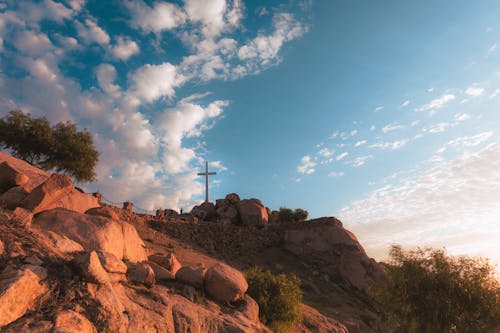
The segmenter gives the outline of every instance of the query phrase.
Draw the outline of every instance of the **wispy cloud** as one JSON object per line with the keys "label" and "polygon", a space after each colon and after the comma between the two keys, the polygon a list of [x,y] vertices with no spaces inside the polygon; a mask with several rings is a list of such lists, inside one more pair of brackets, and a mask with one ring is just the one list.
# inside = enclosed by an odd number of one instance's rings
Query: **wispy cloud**
{"label": "wispy cloud", "polygon": [[373,159],[373,155],[365,155],[367,156],[362,156],[358,157],[351,161],[349,161],[349,164],[356,168],[361,166],[365,164],[368,160]]}
{"label": "wispy cloud", "polygon": [[307,155],[302,157],[300,165],[299,164],[296,169],[298,173],[308,175],[314,173],[315,171],[314,167],[316,166],[316,162],[312,160],[311,156]]}
{"label": "wispy cloud", "polygon": [[367,143],[367,140],[359,140],[361,141],[357,141],[354,146],[357,147],[359,147]]}
{"label": "wispy cloud", "polygon": [[469,87],[465,90],[465,94],[469,95],[467,96],[477,97],[482,95],[484,91],[484,88],[474,85]]}
{"label": "wispy cloud", "polygon": [[409,101],[411,100],[407,100],[403,102],[400,106],[400,107],[404,107],[402,108],[409,106],[411,102]]}
{"label": "wispy cloud", "polygon": [[374,110],[374,112],[379,112],[383,110],[384,108],[384,106],[377,106]]}
{"label": "wispy cloud", "polygon": [[373,148],[379,148],[385,150],[389,149],[392,150],[396,150],[401,148],[405,146],[409,141],[409,139],[401,139],[403,140],[389,141],[379,142],[371,145],[368,147]]}
{"label": "wispy cloud", "polygon": [[349,153],[348,152],[345,152],[341,153],[341,154],[337,156],[336,160],[339,161],[343,159],[349,155]]}
{"label": "wispy cloud", "polygon": [[344,176],[345,173],[343,172],[339,172],[333,171],[329,173],[328,176],[329,177],[340,177]]}
{"label": "wispy cloud", "polygon": [[431,102],[427,103],[422,106],[415,109],[413,110],[416,112],[424,112],[428,111],[433,112],[443,107],[448,103],[456,98],[455,95],[451,94],[445,94],[440,97],[431,101]]}
{"label": "wispy cloud", "polygon": [[391,123],[393,124],[389,124],[383,127],[382,130],[383,133],[386,133],[397,130],[404,129],[405,127],[406,126],[395,123]]}

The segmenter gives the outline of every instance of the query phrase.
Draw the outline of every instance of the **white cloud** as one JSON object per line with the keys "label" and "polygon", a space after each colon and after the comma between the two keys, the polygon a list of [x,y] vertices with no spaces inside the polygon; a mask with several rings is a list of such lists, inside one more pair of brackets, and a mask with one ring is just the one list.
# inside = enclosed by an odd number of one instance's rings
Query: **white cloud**
{"label": "white cloud", "polygon": [[383,110],[384,108],[384,106],[377,106],[374,110],[374,112],[379,112]]}
{"label": "white cloud", "polygon": [[376,130],[376,126],[374,125],[373,124],[370,128],[370,131],[375,131]]}
{"label": "white cloud", "polygon": [[226,166],[224,165],[223,165],[222,161],[218,160],[217,161],[213,161],[209,162],[209,167],[214,168],[219,172],[223,172],[228,170]]}
{"label": "white cloud", "polygon": [[383,133],[386,133],[397,130],[404,129],[405,127],[404,125],[400,125],[396,123],[392,123],[394,124],[389,124],[383,127],[382,130]]}
{"label": "white cloud", "polygon": [[99,85],[103,91],[114,98],[118,98],[121,94],[120,87],[114,83],[116,78],[116,71],[115,67],[110,64],[102,64],[98,66],[96,74]]}
{"label": "white cloud", "polygon": [[350,136],[352,137],[354,136],[359,132],[357,130],[353,130],[350,132]]}
{"label": "white cloud", "polygon": [[359,140],[361,141],[357,141],[354,146],[357,147],[359,147],[367,143],[367,140]]}
{"label": "white cloud", "polygon": [[474,85],[469,87],[465,90],[465,94],[466,94],[473,97],[477,97],[482,95],[484,91],[484,88]]}
{"label": "white cloud", "polygon": [[439,154],[445,151],[449,148],[457,149],[461,149],[479,146],[487,141],[493,136],[493,132],[489,131],[487,132],[483,132],[475,135],[469,136],[465,136],[459,137],[453,140],[448,141],[445,145],[438,150]]}
{"label": "white cloud", "polygon": [[490,95],[490,99],[494,99],[498,96],[500,96],[500,88],[498,88]]}
{"label": "white cloud", "polygon": [[379,142],[375,144],[370,145],[369,147],[372,148],[379,148],[385,150],[389,149],[394,150],[400,149],[401,148],[405,146],[409,141],[409,139],[401,139],[403,140],[399,140],[390,142]]}
{"label": "white cloud", "polygon": [[336,160],[339,161],[343,159],[349,155],[349,153],[348,152],[345,152],[341,153],[341,154],[337,156]]}
{"label": "white cloud", "polygon": [[132,26],[140,28],[145,32],[153,32],[158,33],[164,30],[170,30],[180,26],[186,22],[187,16],[183,10],[175,4],[166,2],[155,2],[152,7],[149,6],[141,0],[134,0],[130,1],[126,1],[125,5],[131,13],[132,19]]}
{"label": "white cloud", "polygon": [[303,174],[311,174],[315,172],[314,166],[315,168],[316,164],[309,155],[306,155],[302,157],[300,165],[296,167],[297,172]]}
{"label": "white cloud", "polygon": [[328,176],[329,177],[341,177],[345,175],[344,172],[339,172],[333,171],[329,173]]}
{"label": "white cloud", "polygon": [[21,52],[27,55],[32,56],[40,56],[52,51],[55,49],[47,35],[41,32],[36,32],[28,30],[24,30],[16,34],[14,38],[14,44],[17,49]]}
{"label": "white cloud", "polygon": [[346,226],[357,235],[369,254],[379,259],[383,259],[389,246],[395,242],[407,246],[421,246],[446,247],[451,253],[496,257],[500,250],[498,239],[498,217],[500,206],[497,199],[500,195],[500,145],[494,144],[473,152],[467,152],[452,160],[439,160],[426,170],[412,172],[409,176],[398,177],[395,183],[388,184],[371,192],[368,196],[350,203],[340,211],[340,216]]}
{"label": "white cloud", "polygon": [[318,153],[321,157],[327,158],[332,156],[333,154],[333,153],[330,149],[326,148],[321,149]]}
{"label": "white cloud", "polygon": [[362,156],[358,157],[353,160],[349,162],[349,164],[356,168],[361,166],[365,164],[368,160],[373,159],[373,155],[369,155],[365,156]]}
{"label": "white cloud", "polygon": [[175,93],[175,88],[179,86],[183,83],[183,77],[178,75],[176,66],[175,66],[167,62],[159,65],[152,65],[148,64],[141,67],[130,75],[131,86],[131,94],[135,97],[150,103],[164,96],[173,97]]}
{"label": "white cloud", "polygon": [[463,113],[459,114],[455,114],[454,116],[454,120],[458,122],[462,122],[470,119],[472,117],[468,114],[466,113]]}
{"label": "white cloud", "polygon": [[439,109],[445,106],[446,104],[455,99],[455,95],[451,94],[445,94],[440,97],[436,99],[435,99],[428,103],[418,108],[414,109],[415,112],[423,112],[427,111],[434,112]]}
{"label": "white cloud", "polygon": [[84,24],[78,21],[75,22],[76,29],[79,37],[83,39],[83,41],[87,44],[97,43],[103,46],[108,45],[110,41],[110,38],[106,31],[99,27],[96,20],[92,18],[88,18],[84,20]]}
{"label": "white cloud", "polygon": [[111,51],[114,57],[115,57],[122,60],[127,60],[132,56],[138,53],[139,53],[139,47],[136,42],[131,40],[131,39],[125,37],[119,36],[117,39],[116,43],[117,44],[112,47],[111,46]]}
{"label": "white cloud", "polygon": [[493,43],[495,44],[492,44],[488,50],[488,54],[491,54],[495,52],[497,47],[497,43]]}
{"label": "white cloud", "polygon": [[420,120],[416,120],[412,122],[410,126],[413,127],[414,127],[420,124]]}
{"label": "white cloud", "polygon": [[410,105],[410,100],[407,100],[403,102],[400,107],[406,107]]}

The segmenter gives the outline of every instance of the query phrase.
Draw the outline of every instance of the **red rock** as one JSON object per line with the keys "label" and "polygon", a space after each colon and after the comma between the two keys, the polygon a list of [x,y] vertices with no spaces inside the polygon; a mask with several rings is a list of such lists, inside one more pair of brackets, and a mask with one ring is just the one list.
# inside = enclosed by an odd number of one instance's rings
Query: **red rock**
{"label": "red rock", "polygon": [[205,276],[207,269],[204,264],[196,264],[198,265],[184,266],[179,269],[176,274],[176,279],[180,282],[190,285],[194,287],[201,288],[203,285]]}
{"label": "red rock", "polygon": [[4,192],[11,188],[15,186],[23,186],[29,181],[29,177],[16,168],[15,166],[8,162],[0,163],[0,193]]}
{"label": "red rock", "polygon": [[238,202],[237,207],[241,219],[242,225],[253,226],[260,226],[264,225],[268,223],[268,214],[266,209],[258,199],[245,199]]}
{"label": "red rock", "polygon": [[22,201],[24,200],[29,193],[22,187],[20,186],[16,186],[11,188],[0,196],[0,203],[3,203],[7,209],[13,210],[17,207],[21,205]]}
{"label": "red rock", "polygon": [[239,271],[225,264],[218,263],[207,270],[205,277],[204,286],[207,293],[215,299],[221,302],[232,302],[241,299],[248,289],[248,284],[243,274]]}
{"label": "red rock", "polygon": [[106,271],[102,266],[99,259],[98,254],[94,251],[93,251],[79,255],[74,259],[74,263],[78,266],[82,273],[85,278],[90,282],[94,283],[105,284],[110,282],[109,277]]}
{"label": "red rock", "polygon": [[22,205],[25,208],[33,212],[33,214],[46,210],[54,203],[59,200],[64,196],[70,193],[73,188],[73,184],[70,177],[66,175],[53,174],[43,183],[31,191],[31,193],[23,200]]}
{"label": "red rock", "polygon": [[58,313],[55,322],[54,333],[97,333],[97,331],[93,324],[83,315],[71,310],[68,310]]}
{"label": "red rock", "polygon": [[110,218],[114,220],[120,220],[119,216],[118,215],[112,208],[107,206],[102,206],[104,207],[99,207],[88,209],[90,210],[85,211],[85,214],[102,216],[105,217]]}
{"label": "red rock", "polygon": [[154,271],[151,266],[145,263],[138,263],[131,267],[127,272],[127,279],[132,282],[143,284],[149,288],[153,286],[155,282],[155,276]]}
{"label": "red rock", "polygon": [[165,254],[154,254],[149,256],[148,259],[167,269],[168,270],[175,276],[177,272],[182,266],[173,253],[169,253]]}

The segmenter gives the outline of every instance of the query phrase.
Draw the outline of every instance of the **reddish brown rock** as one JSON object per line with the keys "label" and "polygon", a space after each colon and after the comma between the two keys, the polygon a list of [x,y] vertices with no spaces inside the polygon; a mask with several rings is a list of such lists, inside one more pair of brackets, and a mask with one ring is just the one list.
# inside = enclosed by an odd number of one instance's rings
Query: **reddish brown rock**
{"label": "reddish brown rock", "polygon": [[114,254],[107,252],[100,251],[96,251],[101,264],[104,269],[109,273],[114,273],[125,274],[127,270],[127,267],[123,261],[117,258]]}
{"label": "reddish brown rock", "polygon": [[59,200],[64,196],[69,194],[73,188],[73,184],[70,177],[66,175],[53,174],[43,183],[31,191],[31,193],[22,201],[22,206],[35,214],[49,208],[54,203]]}
{"label": "reddish brown rock", "polygon": [[26,229],[26,230],[30,230],[31,228],[33,218],[33,214],[29,211],[26,209],[19,207],[17,207],[13,212],[10,220],[14,223]]}
{"label": "reddish brown rock", "polygon": [[48,288],[43,281],[47,276],[47,272],[43,267],[31,265],[25,265],[18,270],[13,267],[7,267],[0,275],[0,328],[16,320],[21,317],[27,312],[33,309],[34,304],[38,298],[48,292]]}
{"label": "reddish brown rock", "polygon": [[23,173],[10,163],[8,161],[0,163],[0,193],[4,192],[13,187],[18,186],[23,186],[29,181],[29,177]]}
{"label": "reddish brown rock", "polygon": [[245,199],[238,202],[237,207],[241,219],[242,225],[253,226],[260,226],[264,225],[268,223],[268,214],[266,209],[258,199]]}
{"label": "reddish brown rock", "polygon": [[127,279],[132,282],[143,284],[150,288],[154,285],[155,281],[155,276],[154,271],[151,266],[145,263],[138,263],[131,267],[127,272]]}
{"label": "reddish brown rock", "polygon": [[201,288],[203,285],[204,280],[207,269],[205,265],[201,263],[201,264],[194,265],[188,266],[184,266],[178,270],[175,276],[178,281],[192,286],[194,287]]}
{"label": "reddish brown rock", "polygon": [[3,242],[0,238],[0,257],[2,257],[2,255],[3,255],[5,251],[5,247]]}
{"label": "reddish brown rock", "polygon": [[147,264],[153,269],[156,281],[166,281],[175,280],[175,275],[170,272],[170,271],[156,263],[152,261],[144,261],[143,263]]}
{"label": "reddish brown rock", "polygon": [[107,206],[102,206],[104,207],[99,207],[88,209],[90,210],[85,211],[85,214],[101,216],[113,219],[114,220],[120,220],[119,216],[118,215],[112,208]]}
{"label": "reddish brown rock", "polygon": [[75,188],[73,188],[68,194],[63,196],[58,200],[55,201],[51,204],[46,207],[45,210],[56,208],[63,208],[81,213],[88,211],[90,209],[95,208],[100,206],[98,198],[92,195],[86,194],[82,192]]}
{"label": "reddish brown rock", "polygon": [[21,205],[22,201],[25,199],[28,194],[28,193],[23,187],[19,186],[16,186],[11,188],[0,196],[0,203],[4,204],[6,208],[12,210]]}
{"label": "reddish brown rock", "polygon": [[71,310],[59,312],[55,320],[54,333],[97,333],[95,326],[83,315]]}
{"label": "reddish brown rock", "polygon": [[154,254],[149,256],[148,259],[167,269],[168,270],[175,276],[177,272],[182,266],[173,253],[169,253],[165,254]]}
{"label": "reddish brown rock", "polygon": [[74,260],[74,262],[81,271],[86,280],[93,283],[105,284],[110,282],[109,277],[106,271],[102,266],[96,251],[91,252],[82,254],[77,256]]}
{"label": "reddish brown rock", "polygon": [[239,271],[225,264],[218,263],[208,269],[205,275],[204,287],[208,294],[220,302],[232,302],[241,299],[244,295],[248,288],[248,284],[243,274]]}
{"label": "reddish brown rock", "polygon": [[82,245],[72,240],[64,235],[60,235],[52,231],[47,231],[43,233],[38,234],[47,239],[56,249],[62,253],[72,253],[84,251],[84,249]]}
{"label": "reddish brown rock", "polygon": [[7,162],[17,170],[22,173],[29,177],[29,181],[21,187],[25,188],[28,192],[42,183],[49,178],[50,174],[22,160],[0,151],[0,163]]}
{"label": "reddish brown rock", "polygon": [[256,301],[249,296],[245,294],[241,302],[242,303],[238,305],[238,311],[239,311],[246,317],[250,320],[255,323],[259,323],[259,307]]}

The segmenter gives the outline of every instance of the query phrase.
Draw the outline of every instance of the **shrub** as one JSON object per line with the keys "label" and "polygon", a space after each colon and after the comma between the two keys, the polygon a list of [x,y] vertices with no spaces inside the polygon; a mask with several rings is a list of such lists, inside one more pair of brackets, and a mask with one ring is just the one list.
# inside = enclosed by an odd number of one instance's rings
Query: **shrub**
{"label": "shrub", "polygon": [[285,207],[280,207],[278,214],[278,222],[281,224],[288,224],[301,222],[307,219],[309,213],[305,210],[300,208],[295,209],[295,211],[289,208]]}
{"label": "shrub", "polygon": [[60,122],[52,127],[46,118],[34,118],[18,110],[10,112],[6,117],[0,119],[0,147],[6,148],[12,151],[13,155],[44,169],[67,173],[80,182],[91,181],[95,178],[94,168],[98,160],[98,153],[95,149],[90,133],[85,130],[78,131],[75,124],[68,122],[64,123]]}
{"label": "shrub", "polygon": [[300,286],[300,281],[298,277],[294,275],[288,276],[284,274],[273,275],[270,271],[264,271],[258,267],[254,267],[247,271],[246,275],[249,286],[247,293],[258,303],[259,307],[260,320],[267,325],[277,333],[288,332],[294,323],[299,322],[301,318],[300,311],[300,305],[302,298],[302,292]]}
{"label": "shrub", "polygon": [[500,322],[500,284],[495,276],[494,269],[486,260],[466,257],[451,257],[446,255],[445,251],[434,249],[419,249],[404,251],[400,246],[393,246],[390,252],[391,262],[386,266],[388,273],[388,278],[384,286],[374,290],[374,295],[380,304],[385,318],[392,328],[392,332],[414,332],[445,333],[458,332],[463,333],[484,332],[490,327]]}

